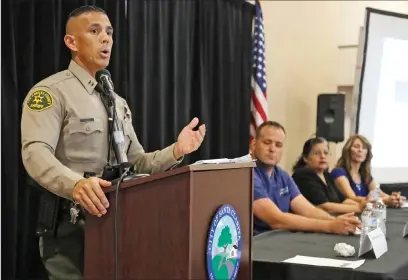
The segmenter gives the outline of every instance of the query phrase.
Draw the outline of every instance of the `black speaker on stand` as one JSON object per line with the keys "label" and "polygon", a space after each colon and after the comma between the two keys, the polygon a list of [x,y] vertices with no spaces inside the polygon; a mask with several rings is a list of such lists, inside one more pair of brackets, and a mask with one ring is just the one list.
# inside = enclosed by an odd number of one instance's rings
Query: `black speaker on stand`
{"label": "black speaker on stand", "polygon": [[345,106],[345,95],[341,93],[334,93],[330,94],[319,94],[317,104],[317,125],[316,136],[325,138],[329,142],[339,143],[344,141]]}

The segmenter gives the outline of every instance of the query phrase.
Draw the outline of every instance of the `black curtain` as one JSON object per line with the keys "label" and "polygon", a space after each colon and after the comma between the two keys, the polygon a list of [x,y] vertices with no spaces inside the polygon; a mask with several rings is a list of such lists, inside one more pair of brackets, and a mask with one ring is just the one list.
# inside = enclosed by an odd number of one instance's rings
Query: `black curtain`
{"label": "black curtain", "polygon": [[148,151],[158,149],[167,145],[176,139],[179,132],[189,120],[196,116],[207,125],[207,135],[200,150],[188,157],[183,163],[190,163],[199,159],[223,157],[235,157],[247,153],[248,148],[250,108],[251,42],[253,7],[244,0],[228,1],[188,1],[169,0],[165,1],[129,1],[127,26],[129,35],[127,48],[128,58],[124,61],[126,70],[122,93],[133,109],[135,128],[141,142]]}
{"label": "black curtain", "polygon": [[67,68],[70,57],[63,41],[65,22],[70,11],[84,4],[95,4],[105,9],[115,29],[113,55],[109,67],[117,93],[126,98],[132,110],[135,129],[141,143],[147,151],[163,148],[176,140],[181,129],[195,116],[207,125],[207,135],[201,149],[186,157],[183,164],[189,164],[199,159],[242,156],[248,152],[250,113],[250,89],[253,6],[244,0],[165,0],[161,1],[113,0],[2,0],[2,187],[2,279],[36,279],[45,278],[45,272],[39,257],[35,227],[37,215],[39,191],[31,187],[21,160],[20,118],[22,102],[30,88],[38,81],[56,72]]}

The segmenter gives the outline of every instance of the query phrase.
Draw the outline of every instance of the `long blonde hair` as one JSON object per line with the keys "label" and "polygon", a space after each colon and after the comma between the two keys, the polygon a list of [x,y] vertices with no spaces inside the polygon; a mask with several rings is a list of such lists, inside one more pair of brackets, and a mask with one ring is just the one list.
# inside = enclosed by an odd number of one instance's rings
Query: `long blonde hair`
{"label": "long blonde hair", "polygon": [[372,147],[370,143],[363,135],[355,134],[350,137],[345,144],[342,150],[342,154],[337,162],[336,167],[345,169],[350,175],[351,171],[351,148],[355,141],[355,140],[359,139],[367,150],[367,154],[366,158],[361,165],[359,171],[363,180],[367,185],[371,179],[371,161],[373,156],[372,153]]}

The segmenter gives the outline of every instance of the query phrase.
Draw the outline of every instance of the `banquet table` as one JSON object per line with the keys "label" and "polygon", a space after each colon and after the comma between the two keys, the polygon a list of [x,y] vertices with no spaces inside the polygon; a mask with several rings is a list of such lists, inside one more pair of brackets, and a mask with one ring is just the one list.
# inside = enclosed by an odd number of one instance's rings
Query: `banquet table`
{"label": "banquet table", "polygon": [[[360,236],[356,235],[344,236],[340,235],[317,233],[294,232],[283,230],[277,230],[264,233],[254,237],[253,244],[253,279],[294,280],[349,280],[408,280],[408,237],[404,238],[402,237],[404,225],[408,222],[408,208],[398,209],[393,209],[387,208],[386,236],[388,251],[377,260],[372,253],[358,259],[359,240]],[[355,261],[364,258],[365,262],[359,267],[355,269],[318,266],[300,264],[286,263],[282,262],[297,255]],[[337,255],[334,249],[335,245],[343,242],[355,247],[356,252],[354,256],[350,257],[341,257]]]}

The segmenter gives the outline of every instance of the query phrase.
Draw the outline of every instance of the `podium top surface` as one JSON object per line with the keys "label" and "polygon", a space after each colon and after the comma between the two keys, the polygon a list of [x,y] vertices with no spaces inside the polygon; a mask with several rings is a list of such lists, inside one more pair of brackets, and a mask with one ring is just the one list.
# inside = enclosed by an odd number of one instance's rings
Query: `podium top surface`
{"label": "podium top surface", "polygon": [[[120,187],[125,188],[134,186],[156,180],[161,179],[172,176],[178,175],[183,173],[216,170],[234,169],[247,168],[251,168],[256,167],[255,162],[245,162],[241,163],[231,163],[209,164],[200,164],[194,165],[194,164],[181,167],[162,172],[159,172],[146,177],[143,177],[122,182]],[[103,189],[105,193],[113,191],[116,189],[116,184],[111,187]]]}

